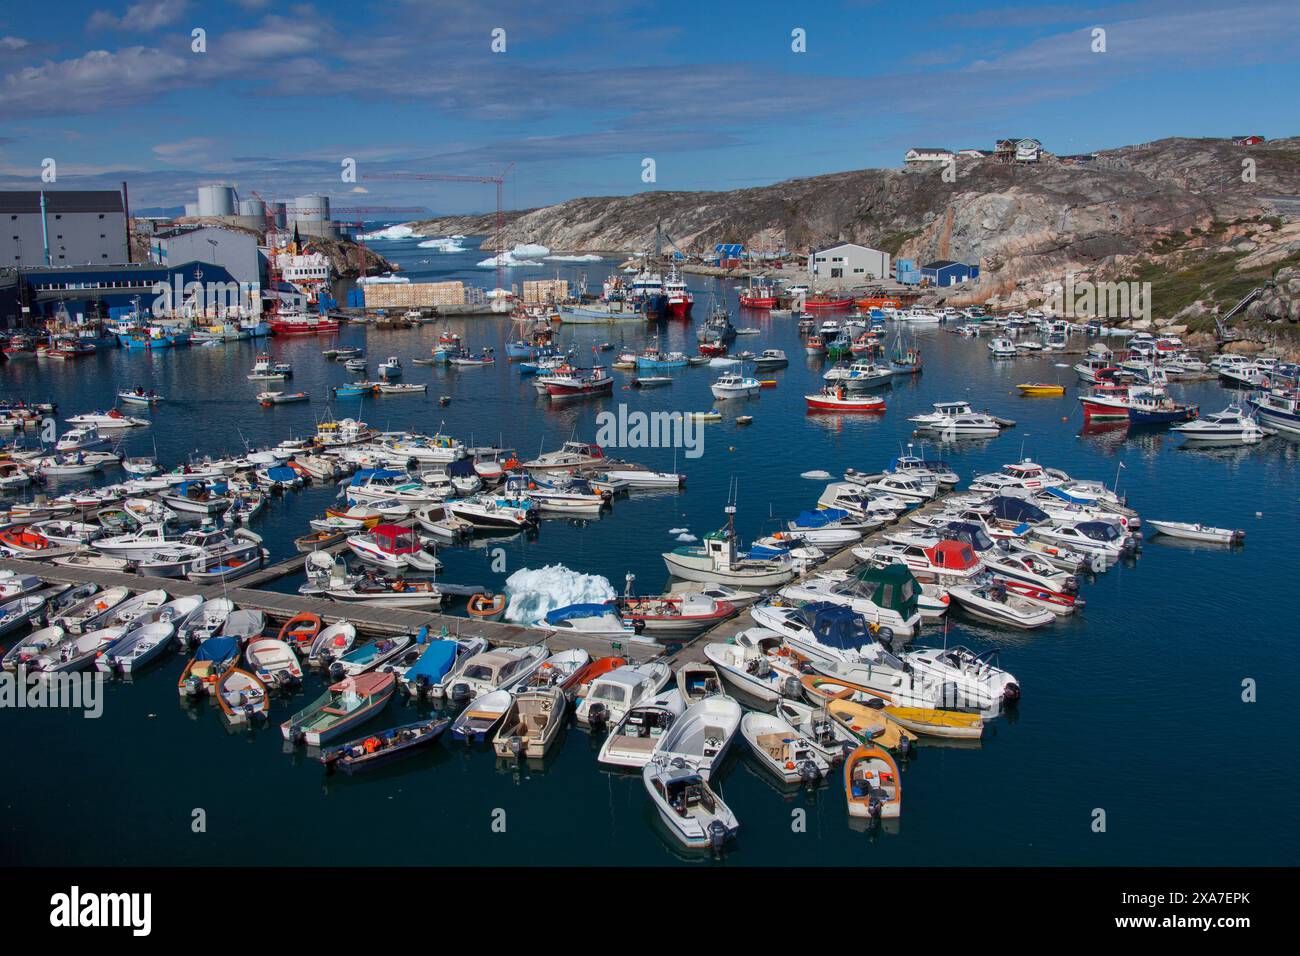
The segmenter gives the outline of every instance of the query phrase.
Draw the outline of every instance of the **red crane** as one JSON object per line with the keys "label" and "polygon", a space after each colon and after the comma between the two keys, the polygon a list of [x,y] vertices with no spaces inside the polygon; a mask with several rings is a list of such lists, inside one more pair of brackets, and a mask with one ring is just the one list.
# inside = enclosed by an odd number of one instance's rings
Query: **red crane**
{"label": "red crane", "polygon": [[494,239],[497,277],[497,288],[503,288],[504,229],[505,225],[504,218],[503,192],[504,182],[515,167],[516,162],[510,162],[498,176],[406,173],[387,172],[370,174],[367,178],[378,180],[402,180],[487,183],[494,184],[496,188],[496,230]]}

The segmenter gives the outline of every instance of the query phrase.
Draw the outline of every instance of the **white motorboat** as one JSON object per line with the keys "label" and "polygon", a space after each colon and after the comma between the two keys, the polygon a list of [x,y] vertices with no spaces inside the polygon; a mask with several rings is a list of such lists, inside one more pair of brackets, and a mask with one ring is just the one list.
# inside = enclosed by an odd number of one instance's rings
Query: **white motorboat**
{"label": "white motorboat", "polygon": [[638,632],[630,621],[625,621],[614,604],[602,604],[587,603],[570,605],[549,611],[542,621],[537,622],[537,626],[558,634],[588,634],[616,639],[634,637]]}
{"label": "white motorboat", "polygon": [[63,639],[43,653],[25,662],[26,670],[46,673],[66,673],[84,670],[93,664],[100,656],[109,652],[127,633],[128,629],[122,626],[91,631],[80,635],[66,633]]}
{"label": "white motorboat", "polygon": [[390,356],[387,360],[378,367],[378,373],[382,379],[394,379],[400,377],[403,372],[402,364],[397,356]]}
{"label": "white motorboat", "polygon": [[687,707],[681,690],[675,688],[631,708],[607,735],[598,754],[598,762],[608,765],[637,768],[645,766],[649,761],[659,741]]}
{"label": "white motorboat", "polygon": [[797,672],[779,633],[759,627],[742,631],[729,643],[711,643],[704,646],[705,659],[713,665],[724,682],[753,699],[767,703],[775,701],[784,695],[799,696]]}
{"label": "white motorboat", "polygon": [[265,685],[287,689],[294,687],[302,682],[303,674],[297,654],[289,643],[277,639],[263,638],[249,642],[245,649],[245,658],[250,668]]}
{"label": "white motorboat", "polygon": [[103,673],[127,675],[140,670],[158,656],[175,635],[174,623],[160,621],[136,625],[107,652],[96,658],[95,665],[97,670]]}
{"label": "white motorboat", "polygon": [[[424,689],[427,695],[435,699],[442,699],[449,696],[451,687],[456,683],[467,664],[479,655],[488,650],[488,642],[482,637],[462,637],[457,640],[456,657],[447,671],[439,680],[429,682]],[[417,693],[419,688],[417,683]]]}
{"label": "white motorboat", "polygon": [[643,768],[643,781],[647,792],[661,819],[671,834],[680,842],[689,848],[718,850],[739,831],[739,823],[734,814],[703,777],[681,761],[653,760]]}
{"label": "white motorboat", "polygon": [[751,397],[757,394],[761,388],[761,384],[758,379],[735,372],[724,372],[711,386],[711,390],[714,397],[720,400]]}
{"label": "white motorboat", "polygon": [[576,701],[575,718],[579,723],[594,727],[615,726],[631,708],[655,697],[660,693],[672,675],[671,669],[667,663],[658,662],[642,665],[626,665],[597,676],[587,687],[586,692]]}
{"label": "white motorboat", "polygon": [[753,587],[770,587],[786,583],[796,575],[796,568],[788,552],[777,552],[774,556],[753,557],[738,554],[734,528],[734,506],[727,506],[728,522],[727,527],[706,535],[700,545],[684,546],[662,555],[670,574],[685,580]]}
{"label": "white motorboat", "polygon": [[994,437],[1000,434],[1003,428],[998,419],[986,414],[978,413],[971,413],[951,416],[924,426],[927,430],[937,433],[943,438],[965,438]]}
{"label": "white motorboat", "polygon": [[1045,626],[1055,621],[1056,615],[1036,603],[1015,594],[1005,587],[993,583],[977,586],[948,586],[948,592],[966,612],[982,620],[1027,630]]}
{"label": "white motorboat", "polygon": [[532,645],[518,648],[501,648],[481,652],[468,659],[449,686],[449,695],[458,700],[476,698],[501,690],[512,690],[538,669],[549,653],[544,645]]}
{"label": "white motorboat", "polygon": [[848,727],[831,717],[824,707],[813,705],[794,699],[782,699],[776,703],[775,714],[782,719],[819,754],[828,765],[841,763],[846,754],[858,746],[859,740]]}
{"label": "white motorboat", "polygon": [[113,606],[94,616],[83,620],[82,627],[84,631],[122,625],[131,625],[137,622],[148,622],[168,600],[167,593],[160,588],[142,593]]}
{"label": "white motorboat", "polygon": [[177,626],[177,638],[183,648],[196,646],[205,640],[220,633],[226,621],[235,610],[235,605],[227,598],[213,598],[203,602],[182,619]]}
{"label": "white motorboat", "polygon": [[1147,519],[1146,524],[1161,534],[1188,540],[1225,544],[1239,544],[1244,542],[1245,531],[1211,527],[1196,523],[1175,522],[1162,520]]}
{"label": "white motorboat", "polygon": [[831,765],[810,740],[804,737],[781,716],[751,712],[744,715],[739,726],[741,734],[762,765],[787,784],[812,783],[827,775]]}
{"label": "white motorboat", "polygon": [[992,358],[1010,358],[1016,356],[1018,350],[1015,342],[1005,337],[997,337],[990,341],[987,346],[988,350]]}
{"label": "white motorboat", "polygon": [[94,412],[77,415],[66,419],[67,423],[83,428],[95,428],[101,431],[108,431],[132,428],[144,427],[150,424],[149,420],[125,415],[116,409],[111,409],[106,412]]}
{"label": "white motorboat", "polygon": [[126,587],[115,587],[91,595],[50,618],[50,623],[64,627],[70,634],[82,634],[85,622],[100,615],[124,601],[131,593]]}
{"label": "white motorboat", "polygon": [[257,356],[253,370],[245,377],[251,381],[264,381],[283,380],[292,376],[292,366],[288,363],[275,363],[269,354],[262,354]]}
{"label": "white motorboat", "polygon": [[47,654],[58,654],[66,633],[63,628],[56,626],[46,626],[32,632],[9,648],[0,661],[0,665],[7,671],[16,671],[21,667],[25,669],[30,663]]}
{"label": "white motorboat", "polygon": [[1061,472],[1046,468],[1026,458],[1022,461],[1005,465],[997,472],[977,476],[971,481],[970,490],[1022,496],[1033,493],[1048,487],[1059,485],[1068,480],[1068,476]]}
{"label": "white motorboat", "polygon": [[1014,675],[998,666],[998,651],[992,650],[978,654],[963,646],[918,649],[902,654],[903,659],[915,670],[928,679],[960,685],[971,695],[984,695],[995,700],[1012,701],[1020,699],[1021,687]]}
{"label": "white motorboat", "polygon": [[814,576],[785,586],[777,594],[784,600],[795,603],[824,602],[850,607],[870,624],[889,629],[898,638],[909,638],[919,631],[923,616],[920,609],[921,587],[912,572],[904,564],[890,564],[882,567],[865,567],[853,574]]}
{"label": "white motorboat", "polygon": [[436,556],[433,545],[422,540],[416,532],[397,525],[381,524],[347,539],[348,548],[362,560],[395,571],[411,570],[435,572],[441,569],[442,563]]}
{"label": "white motorboat", "polygon": [[1101,557],[1108,564],[1112,564],[1134,549],[1135,543],[1129,536],[1125,535],[1118,524],[1100,520],[1088,520],[1076,524],[1056,523],[1046,527],[1033,528],[1032,536],[1046,543],[1067,548],[1088,555]]}
{"label": "white motorboat", "polygon": [[690,705],[660,739],[653,752],[653,760],[665,759],[670,762],[680,759],[707,782],[721,764],[739,728],[743,710],[736,700],[725,695],[712,695]]}
{"label": "white motorboat", "polygon": [[55,445],[55,450],[59,452],[73,452],[90,450],[102,448],[108,444],[108,440],[99,434],[99,429],[92,425],[71,428],[60,437]]}
{"label": "white motorboat", "polygon": [[1190,441],[1201,443],[1232,444],[1254,444],[1266,437],[1256,418],[1246,413],[1239,404],[1231,404],[1222,410],[1181,424],[1174,425],[1171,430],[1180,434]]}

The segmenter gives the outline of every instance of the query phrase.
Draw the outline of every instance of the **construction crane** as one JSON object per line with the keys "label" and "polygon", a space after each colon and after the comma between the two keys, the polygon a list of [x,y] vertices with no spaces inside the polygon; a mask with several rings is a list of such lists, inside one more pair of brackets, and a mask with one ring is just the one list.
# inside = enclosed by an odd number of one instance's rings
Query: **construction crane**
{"label": "construction crane", "polygon": [[498,176],[382,172],[368,175],[367,179],[382,180],[402,180],[452,182],[466,182],[494,184],[496,188],[496,228],[494,240],[497,279],[496,284],[498,289],[504,288],[503,284],[504,238],[505,223],[504,219],[503,188],[506,179],[516,166],[516,162],[510,162]]}

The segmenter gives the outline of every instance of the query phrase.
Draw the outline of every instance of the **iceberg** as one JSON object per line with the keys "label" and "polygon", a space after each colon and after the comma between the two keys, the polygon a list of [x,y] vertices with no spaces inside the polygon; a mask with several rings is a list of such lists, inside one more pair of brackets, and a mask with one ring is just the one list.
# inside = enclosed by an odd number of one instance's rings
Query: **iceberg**
{"label": "iceberg", "polygon": [[517,259],[512,252],[507,252],[499,256],[494,256],[476,263],[478,267],[489,268],[495,268],[499,265],[503,267],[522,267],[529,266],[540,267],[543,263],[539,260]]}
{"label": "iceberg", "polygon": [[548,255],[544,257],[547,261],[568,262],[592,262],[601,261],[602,257],[594,254],[587,254],[585,255]]}
{"label": "iceberg", "polygon": [[469,251],[459,241],[457,237],[444,237],[442,238],[433,238],[418,244],[419,248],[425,248],[434,249],[442,253],[455,253]]}
{"label": "iceberg", "polygon": [[812,470],[801,474],[802,478],[814,480],[825,480],[831,478],[830,473],[824,470]]}
{"label": "iceberg", "polygon": [[524,243],[516,245],[509,254],[520,259],[529,259],[545,257],[550,255],[550,249],[540,244]]}
{"label": "iceberg", "polygon": [[668,534],[673,535],[677,535],[686,533],[690,530],[687,528],[676,528],[672,529],[669,529]]}
{"label": "iceberg", "polygon": [[505,620],[525,624],[531,624],[543,619],[549,611],[572,604],[585,603],[604,603],[618,596],[608,578],[573,571],[560,563],[536,569],[520,569],[506,580],[504,590],[510,600],[504,615]]}
{"label": "iceberg", "polygon": [[698,537],[688,533],[682,533],[676,537],[676,541],[684,543],[692,543],[698,541]]}
{"label": "iceberg", "polygon": [[357,279],[357,285],[376,284],[409,283],[410,278],[388,274],[379,276],[364,276]]}
{"label": "iceberg", "polygon": [[394,225],[376,231],[358,236],[361,241],[397,240],[411,238],[423,238],[409,226],[403,225]]}

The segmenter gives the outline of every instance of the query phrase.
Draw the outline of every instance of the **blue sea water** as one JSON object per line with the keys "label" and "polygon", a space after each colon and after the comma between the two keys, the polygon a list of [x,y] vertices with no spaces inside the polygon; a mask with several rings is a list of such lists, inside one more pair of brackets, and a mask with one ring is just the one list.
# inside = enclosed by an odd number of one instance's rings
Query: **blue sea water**
{"label": "blue sea water", "polygon": [[[1039,631],[1014,634],[954,616],[946,639],[980,648],[996,647],[1025,690],[1018,709],[994,721],[978,747],[925,746],[903,772],[904,812],[897,825],[875,835],[850,829],[838,777],[814,791],[783,792],[736,742],[718,785],[743,825],[723,864],[942,865],[1236,865],[1297,863],[1300,840],[1289,814],[1300,776],[1292,756],[1289,695],[1297,685],[1294,595],[1298,444],[1278,436],[1247,449],[1195,452],[1167,431],[1084,433],[1072,386],[1066,399],[1024,399],[1013,388],[1020,380],[1075,382],[1060,356],[991,362],[983,344],[934,329],[917,333],[926,371],[883,392],[889,411],[877,417],[807,415],[802,396],[818,386],[824,362],[805,357],[793,321],[737,311],[733,283],[690,277],[699,321],[713,292],[725,297],[737,325],[761,328],[735,348],[784,347],[792,362],[755,400],[720,404],[725,421],[707,426],[703,457],[689,460],[669,449],[628,450],[625,457],[689,475],[684,492],[623,498],[599,521],[545,521],[537,537],[504,540],[508,569],[497,573],[485,548],[442,549],[446,581],[501,586],[510,572],[556,563],[654,591],[668,580],[660,555],[675,545],[670,527],[700,535],[720,525],[729,486],[738,484],[738,530],[745,541],[814,503],[824,483],[800,478],[802,471],[880,468],[914,439],[906,418],[941,400],[964,399],[1019,423],[997,439],[925,449],[948,460],[965,479],[1026,456],[1078,476],[1114,482],[1144,516],[1243,528],[1247,544],[1235,550],[1150,539],[1139,557],[1086,584],[1087,612]],[[600,741],[573,727],[543,768],[498,764],[490,753],[451,746],[360,778],[324,778],[316,762],[284,751],[277,724],[320,692],[315,677],[294,698],[276,700],[268,729],[229,734],[213,707],[182,708],[174,691],[183,658],[170,655],[131,682],[108,685],[101,719],[64,711],[0,710],[0,727],[9,745],[0,826],[0,862],[27,864],[668,864],[691,861],[658,829],[638,776],[607,773],[594,762]],[[373,366],[391,353],[404,358],[407,381],[430,382],[429,396],[336,401],[327,410],[383,428],[442,429],[472,444],[504,443],[528,457],[570,438],[591,439],[601,410],[707,411],[715,369],[684,369],[663,389],[632,391],[623,372],[612,397],[553,407],[509,364],[462,370],[413,366],[437,339],[437,327],[393,332],[346,327],[335,339],[271,340],[268,351],[296,368],[291,388],[311,393],[311,404],[261,409],[252,398],[262,386],[244,379],[260,346],[246,343],[145,354],[112,350],[73,364],[24,359],[0,367],[0,396],[58,400],[61,417],[111,404],[116,389],[138,383],[168,396],[126,448],[174,463],[195,451],[217,453],[310,433],[327,409],[327,389],[350,378],[341,365],[320,359],[326,344],[364,345]],[[317,486],[277,500],[254,526],[278,560],[335,495],[335,488]],[[437,254],[409,240],[375,244],[414,278],[461,278],[490,286],[493,272],[473,266],[488,253]],[[648,331],[637,325],[561,329],[562,340],[586,355],[601,340],[640,347]],[[512,333],[508,319],[451,320],[469,346],[503,346]],[[507,281],[587,274],[596,288],[613,263],[509,269]],[[1176,392],[1212,411],[1231,400],[1217,383],[1175,386]],[[694,324],[666,323],[658,331],[663,347],[694,352]],[[411,720],[414,712],[394,701],[384,722]],[[1243,681],[1256,682],[1257,702],[1243,702]],[[206,833],[192,831],[193,812],[206,813]]]}

